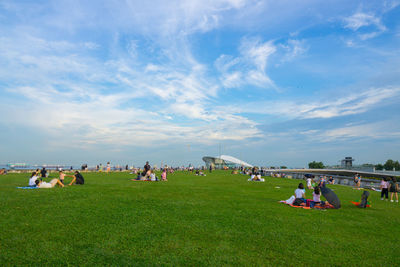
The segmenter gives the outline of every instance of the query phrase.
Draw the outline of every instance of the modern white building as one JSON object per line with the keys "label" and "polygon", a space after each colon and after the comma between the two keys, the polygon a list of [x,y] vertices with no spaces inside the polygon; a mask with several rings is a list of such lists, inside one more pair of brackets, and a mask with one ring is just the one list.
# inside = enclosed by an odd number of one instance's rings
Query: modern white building
{"label": "modern white building", "polygon": [[219,157],[212,157],[206,156],[202,158],[206,165],[208,169],[210,166],[215,169],[221,169],[225,167],[231,168],[240,167],[248,167],[252,168],[253,166],[252,165],[245,162],[234,157],[226,155],[222,155]]}

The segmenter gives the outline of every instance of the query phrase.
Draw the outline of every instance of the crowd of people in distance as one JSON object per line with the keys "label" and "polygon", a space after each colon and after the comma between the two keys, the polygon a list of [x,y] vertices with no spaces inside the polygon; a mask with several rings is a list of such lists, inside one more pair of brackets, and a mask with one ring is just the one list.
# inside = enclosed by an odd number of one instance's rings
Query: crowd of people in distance
{"label": "crowd of people in distance", "polygon": [[44,181],[45,178],[48,178],[48,174],[47,170],[44,168],[41,170],[37,169],[36,171],[32,172],[28,185],[29,187],[46,188],[52,188],[56,186],[57,185],[61,187],[65,187],[65,177],[71,177],[72,179],[70,183],[68,185],[70,186],[74,184],[81,185],[85,184],[84,183],[84,179],[82,175],[79,171],[75,171],[73,175],[66,175],[61,169],[59,172],[59,176],[58,178],[54,178],[49,182]]}
{"label": "crowd of people in distance", "polygon": [[[151,181],[153,182],[160,181],[160,180],[156,175],[154,171],[151,167],[148,161],[147,161],[143,168],[143,171],[139,170],[135,170],[131,173],[133,174],[137,174],[137,178],[133,179],[130,180],[134,181]],[[167,175],[168,169],[167,167],[163,169],[161,175],[161,181],[167,181]]]}
{"label": "crowd of people in distance", "polygon": [[381,200],[385,200],[388,201],[388,196],[390,191],[391,194],[390,201],[393,202],[393,198],[395,195],[396,201],[397,202],[398,202],[398,198],[399,186],[395,177],[384,177],[381,181],[380,187],[381,191]]}

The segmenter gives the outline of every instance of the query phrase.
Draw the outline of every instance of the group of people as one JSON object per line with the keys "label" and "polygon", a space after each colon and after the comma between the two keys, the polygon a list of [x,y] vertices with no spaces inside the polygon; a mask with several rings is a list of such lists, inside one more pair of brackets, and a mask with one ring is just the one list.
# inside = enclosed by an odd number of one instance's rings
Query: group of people
{"label": "group of people", "polygon": [[[139,170],[137,178],[130,180],[137,181],[160,181],[160,180],[156,175],[154,171],[152,171],[152,169],[148,161],[147,161],[143,168],[143,172],[140,172]],[[166,168],[165,167],[162,171],[161,177],[161,181],[167,181],[167,175],[168,169]]]}
{"label": "group of people", "polygon": [[247,174],[250,175],[250,179],[249,177],[248,181],[255,181],[264,182],[265,180],[265,179],[261,177],[261,173],[258,169],[257,167],[254,167],[250,170],[248,170]]}
{"label": "group of people", "polygon": [[[318,187],[323,187],[327,184],[325,183],[331,184],[335,184],[335,180],[331,175],[328,179],[326,176],[320,176],[319,182],[318,183]],[[315,176],[307,175],[306,176],[307,188],[311,190],[315,188],[315,185],[313,177]]]}
{"label": "group of people", "polygon": [[381,192],[381,200],[384,200],[384,196],[387,202],[388,198],[388,194],[390,191],[391,195],[390,201],[393,202],[393,196],[395,196],[396,200],[396,202],[398,202],[398,198],[399,186],[395,177],[388,177],[390,178],[384,177],[381,182],[380,186]]}
{"label": "group of people", "polygon": [[299,183],[298,188],[295,190],[294,195],[294,200],[292,204],[296,206],[300,206],[305,204],[311,208],[315,207],[315,205],[323,205],[327,204],[327,201],[321,201],[321,187],[325,187],[325,183],[321,182],[318,185],[313,187],[313,194],[312,192],[313,197],[312,201],[307,201],[306,196],[305,188],[303,183]]}
{"label": "group of people", "polygon": [[72,179],[70,183],[68,185],[70,186],[74,184],[83,185],[84,183],[84,179],[82,175],[79,171],[74,171],[76,172],[72,175],[66,175],[61,169],[59,172],[59,178],[54,178],[49,182],[45,182],[44,179],[48,177],[47,171],[46,171],[44,167],[41,171],[38,170],[34,172],[32,172],[31,176],[29,179],[29,187],[48,188],[52,188],[56,186],[57,185],[61,187],[65,187],[65,177],[71,177]]}

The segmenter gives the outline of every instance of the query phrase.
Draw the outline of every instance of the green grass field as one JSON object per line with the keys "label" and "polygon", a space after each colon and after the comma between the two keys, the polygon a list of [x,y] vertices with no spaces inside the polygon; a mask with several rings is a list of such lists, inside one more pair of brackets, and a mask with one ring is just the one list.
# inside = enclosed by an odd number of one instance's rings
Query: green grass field
{"label": "green grass field", "polygon": [[[168,175],[168,182],[136,182],[128,180],[134,176],[124,173],[84,173],[86,185],[61,188],[29,190],[15,189],[28,183],[29,174],[10,174],[0,177],[0,265],[9,265],[175,265],[203,266],[207,265],[298,266],[334,265],[341,266],[399,266],[400,204],[381,201],[379,192],[371,192],[372,208],[360,209],[349,202],[360,198],[362,192],[349,187],[331,186],[341,199],[342,208],[338,210],[308,210],[292,208],[277,201],[291,197],[300,181],[267,177],[265,183],[247,182],[247,177],[242,175],[232,175],[228,172],[216,171],[204,177],[198,177],[186,171]],[[307,196],[311,198],[311,191],[307,189]]]}

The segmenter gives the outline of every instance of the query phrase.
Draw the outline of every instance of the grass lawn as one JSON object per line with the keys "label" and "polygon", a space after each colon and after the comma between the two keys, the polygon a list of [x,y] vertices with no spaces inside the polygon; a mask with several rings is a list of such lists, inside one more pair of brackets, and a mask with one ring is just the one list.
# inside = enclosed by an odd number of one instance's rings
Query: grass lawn
{"label": "grass lawn", "polygon": [[[28,174],[10,174],[0,177],[0,265],[182,265],[203,266],[207,265],[302,266],[331,265],[344,266],[399,266],[400,204],[380,201],[380,193],[371,192],[372,208],[360,209],[349,202],[360,199],[362,191],[338,185],[331,187],[341,199],[342,208],[338,210],[308,210],[292,208],[277,201],[291,197],[300,181],[267,177],[265,183],[247,182],[247,176],[233,175],[224,171],[216,171],[204,177],[198,177],[185,171],[168,175],[168,182],[136,182],[128,180],[134,176],[124,173],[83,173],[86,185],[61,188],[29,190],[15,189],[28,184]],[[311,191],[307,190],[307,197],[311,197]]]}

